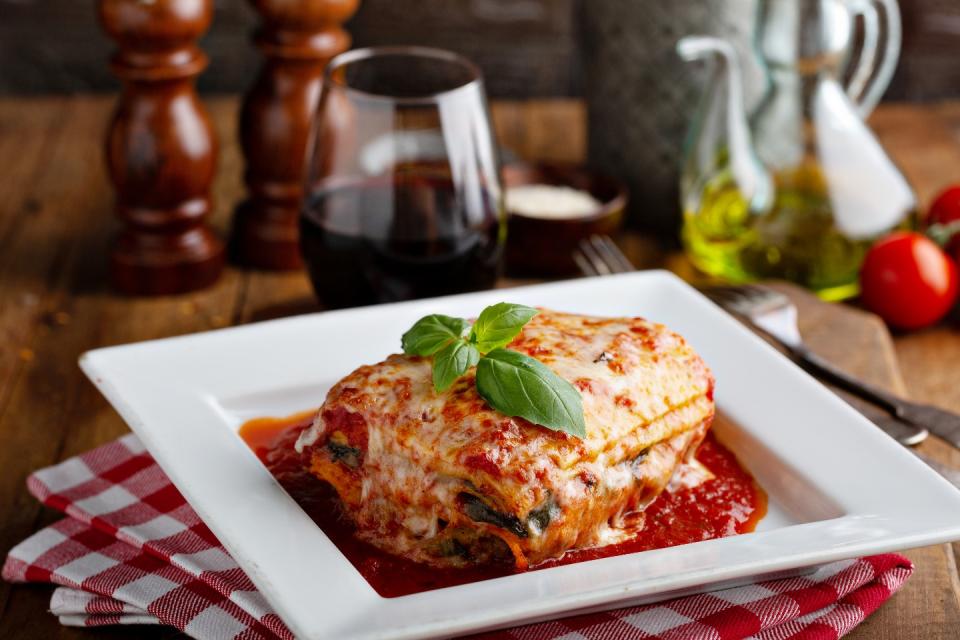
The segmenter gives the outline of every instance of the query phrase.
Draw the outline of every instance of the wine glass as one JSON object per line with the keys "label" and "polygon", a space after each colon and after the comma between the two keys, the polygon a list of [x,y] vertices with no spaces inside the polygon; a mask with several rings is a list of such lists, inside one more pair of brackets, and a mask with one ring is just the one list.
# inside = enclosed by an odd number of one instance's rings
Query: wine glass
{"label": "wine glass", "polygon": [[499,273],[505,235],[505,218],[498,166],[481,74],[476,66],[456,53],[421,47],[377,47],[350,51],[333,58],[326,70],[312,136],[304,205],[300,221],[301,249],[315,292],[325,308],[339,308],[491,288]]}

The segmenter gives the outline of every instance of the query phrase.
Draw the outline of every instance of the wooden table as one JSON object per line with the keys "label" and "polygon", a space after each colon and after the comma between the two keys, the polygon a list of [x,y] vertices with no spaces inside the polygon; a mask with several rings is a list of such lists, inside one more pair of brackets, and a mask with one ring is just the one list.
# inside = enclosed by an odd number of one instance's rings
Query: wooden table
{"label": "wooden table", "polygon": [[[197,294],[157,299],[123,299],[106,289],[105,258],[115,224],[101,153],[101,140],[112,101],[107,97],[73,97],[0,100],[0,435],[0,553],[60,515],[40,507],[23,487],[27,473],[124,434],[126,426],[82,375],[76,364],[79,353],[91,348],[217,328],[316,309],[307,282],[301,274],[268,274],[229,269],[215,287]],[[919,568],[906,587],[849,638],[956,639],[960,623],[959,545],[942,545],[909,552]],[[960,179],[960,103],[927,106],[885,106],[871,122],[926,204],[940,186]],[[494,115],[501,141],[526,159],[581,161],[585,150],[584,112],[574,100],[495,104]],[[960,411],[960,338],[954,324],[894,338],[907,390],[916,398]],[[131,630],[84,631],[62,628],[46,610],[51,589],[41,586],[11,586],[0,582],[0,638],[127,637]],[[235,140],[237,102],[233,97],[208,100],[222,145],[214,223],[223,232],[241,192],[241,158]],[[628,238],[632,257],[641,268],[678,262],[641,238]],[[928,454],[960,466],[960,454],[937,442],[921,445]],[[871,358],[892,357],[882,343],[863,360],[862,372],[869,375]],[[137,636],[160,637],[177,635],[170,630],[137,630]],[[903,389],[895,375],[879,382]],[[816,344],[828,345],[828,332],[821,331]]]}

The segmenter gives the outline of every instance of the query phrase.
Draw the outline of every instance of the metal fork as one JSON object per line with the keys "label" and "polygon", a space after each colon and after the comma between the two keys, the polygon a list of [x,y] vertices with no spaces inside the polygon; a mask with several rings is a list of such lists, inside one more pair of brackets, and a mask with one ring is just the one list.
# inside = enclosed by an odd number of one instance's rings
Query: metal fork
{"label": "metal fork", "polygon": [[599,276],[630,272],[635,271],[634,267],[612,239],[608,236],[595,234],[580,241],[578,248],[573,254],[573,258],[580,270],[587,276]]}
{"label": "metal fork", "polygon": [[[705,294],[721,306],[745,318],[783,345],[794,360],[812,374],[886,411],[900,422],[915,427],[915,435],[904,433],[895,437],[906,444],[914,444],[925,438],[927,429],[960,448],[960,416],[939,408],[909,401],[853,377],[811,351],[803,342],[798,329],[796,308],[786,295],[767,287],[747,285],[734,287],[715,287],[704,290]],[[880,424],[884,428],[892,423]]]}
{"label": "metal fork", "polygon": [[[892,419],[875,421],[881,428],[903,444],[912,445],[922,441],[928,434],[927,428],[960,448],[960,416],[931,406],[910,402],[855,378],[812,352],[803,342],[797,324],[797,308],[787,296],[770,288],[753,285],[736,287],[715,287],[704,290],[705,294],[722,307],[747,320],[784,346],[791,357],[812,374],[883,409],[891,415]],[[594,235],[582,241],[573,257],[584,274],[593,276],[614,274],[635,270],[612,239],[607,236]]]}
{"label": "metal fork", "polygon": [[[703,293],[728,310],[747,320],[784,346],[795,360],[810,373],[871,403],[889,413],[890,417],[883,419],[869,418],[880,428],[903,444],[912,445],[922,441],[928,434],[928,429],[954,445],[960,447],[960,416],[938,408],[911,402],[868,384],[851,376],[809,350],[803,343],[796,323],[797,309],[786,295],[769,288],[755,285],[736,287],[716,287],[705,289]],[[917,451],[910,450],[919,458],[955,486],[960,488],[960,472]]]}

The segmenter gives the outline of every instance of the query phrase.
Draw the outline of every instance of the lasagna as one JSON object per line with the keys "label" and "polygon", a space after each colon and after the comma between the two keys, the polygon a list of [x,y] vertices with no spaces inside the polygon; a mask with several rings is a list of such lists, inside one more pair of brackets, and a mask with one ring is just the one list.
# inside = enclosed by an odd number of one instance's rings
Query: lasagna
{"label": "lasagna", "polygon": [[477,393],[471,371],[442,393],[434,390],[429,358],[395,354],[380,363],[359,368],[332,387],[312,424],[299,435],[296,445],[311,473],[334,487],[358,537],[390,553],[441,568],[509,562],[520,570],[571,550],[620,542],[643,529],[644,510],[670,482],[697,475],[693,455],[714,417],[713,378],[707,366],[682,337],[663,326],[640,318],[600,318],[541,310],[508,347],[537,359],[580,390],[587,433],[583,439],[496,412]]}

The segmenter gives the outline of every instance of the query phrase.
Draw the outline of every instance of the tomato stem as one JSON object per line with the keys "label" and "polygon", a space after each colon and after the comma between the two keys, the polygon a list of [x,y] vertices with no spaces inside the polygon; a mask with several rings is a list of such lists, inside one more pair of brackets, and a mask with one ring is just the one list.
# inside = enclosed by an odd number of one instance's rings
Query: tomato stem
{"label": "tomato stem", "polygon": [[945,223],[937,223],[929,225],[925,231],[925,235],[942,248],[946,247],[954,237],[960,236],[960,219]]}

